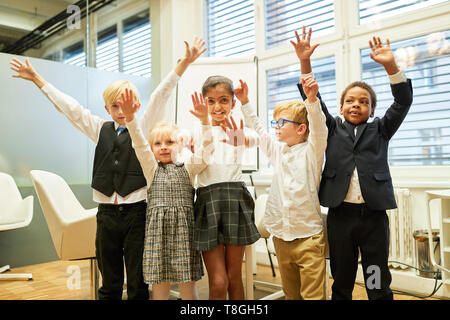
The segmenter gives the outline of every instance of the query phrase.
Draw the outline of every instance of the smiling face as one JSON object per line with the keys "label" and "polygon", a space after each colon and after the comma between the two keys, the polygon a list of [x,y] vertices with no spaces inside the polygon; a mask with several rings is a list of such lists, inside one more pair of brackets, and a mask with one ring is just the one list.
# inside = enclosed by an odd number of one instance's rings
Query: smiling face
{"label": "smiling face", "polygon": [[164,164],[171,164],[175,163],[178,151],[178,145],[175,137],[168,136],[163,134],[157,134],[153,142],[152,140],[151,148],[157,161],[158,161]]}
{"label": "smiling face", "polygon": [[233,97],[233,94],[225,85],[219,84],[214,87],[207,90],[205,94],[205,100],[207,104],[209,113],[211,117],[213,126],[216,126],[223,122],[228,116],[234,107],[236,102]]}
{"label": "smiling face", "polygon": [[175,125],[167,122],[161,121],[155,125],[150,134],[149,141],[150,146],[156,160],[164,164],[172,164],[176,163],[177,158],[179,150],[177,141],[178,129]]}
{"label": "smiling face", "polygon": [[375,93],[372,88],[368,85],[362,82],[355,82],[348,86],[345,90],[341,98],[340,114],[344,116],[345,120],[355,125],[358,125],[367,121],[369,117],[373,117],[375,109],[376,101],[376,97]]}

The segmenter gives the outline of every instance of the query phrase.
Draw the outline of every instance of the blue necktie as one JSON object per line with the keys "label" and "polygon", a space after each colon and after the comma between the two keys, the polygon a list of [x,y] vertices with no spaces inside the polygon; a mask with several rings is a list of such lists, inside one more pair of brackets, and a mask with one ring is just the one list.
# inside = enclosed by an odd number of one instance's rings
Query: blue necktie
{"label": "blue necktie", "polygon": [[117,135],[119,135],[127,128],[123,127],[118,127],[116,131],[117,133]]}

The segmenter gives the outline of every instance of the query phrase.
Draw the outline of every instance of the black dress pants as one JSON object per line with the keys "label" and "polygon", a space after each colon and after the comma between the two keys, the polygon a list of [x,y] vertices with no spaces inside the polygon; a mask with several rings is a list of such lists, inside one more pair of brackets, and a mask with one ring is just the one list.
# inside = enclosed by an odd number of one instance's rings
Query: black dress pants
{"label": "black dress pants", "polygon": [[388,267],[389,245],[389,223],[386,211],[375,211],[370,209],[364,204],[353,204],[344,202],[337,207],[329,209],[327,219],[328,238],[330,253],[330,263],[331,271],[334,281],[332,287],[332,300],[351,300],[358,266],[358,251],[361,251],[361,260],[367,294],[370,300],[392,300],[393,296],[390,286],[392,278]]}
{"label": "black dress pants", "polygon": [[145,231],[146,202],[138,202],[138,203],[119,205],[100,204],[98,208],[97,219],[96,246],[96,255],[100,272],[102,276],[102,286],[98,289],[99,299],[103,300],[108,299],[122,299],[123,286],[124,282],[124,271],[123,267],[125,261],[127,280],[127,294],[129,300],[148,300],[149,296],[148,285],[143,282],[142,265],[143,251]]}

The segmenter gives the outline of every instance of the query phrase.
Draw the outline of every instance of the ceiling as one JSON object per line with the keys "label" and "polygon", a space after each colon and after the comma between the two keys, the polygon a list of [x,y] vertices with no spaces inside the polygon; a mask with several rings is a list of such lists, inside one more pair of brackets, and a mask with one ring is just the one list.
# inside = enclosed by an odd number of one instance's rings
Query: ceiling
{"label": "ceiling", "polygon": [[68,6],[74,3],[78,2],[78,0],[6,0],[0,0],[0,51],[5,47],[26,35],[46,21],[63,11],[67,10]]}

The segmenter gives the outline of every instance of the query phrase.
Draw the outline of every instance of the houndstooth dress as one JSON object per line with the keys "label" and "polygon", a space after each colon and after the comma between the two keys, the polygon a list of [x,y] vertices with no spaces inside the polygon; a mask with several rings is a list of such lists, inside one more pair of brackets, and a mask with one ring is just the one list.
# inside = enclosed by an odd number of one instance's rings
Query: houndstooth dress
{"label": "houndstooth dress", "polygon": [[183,164],[169,164],[165,165],[158,163],[152,183],[148,190],[148,197],[143,262],[143,275],[145,283],[159,283],[163,282],[180,283],[199,280],[204,274],[200,252],[192,249],[194,221],[194,189],[191,183],[188,172]]}

